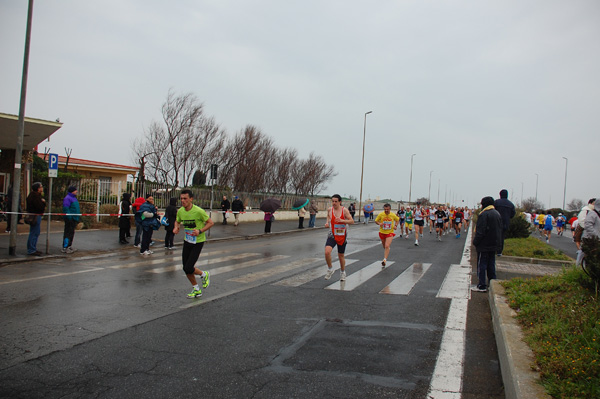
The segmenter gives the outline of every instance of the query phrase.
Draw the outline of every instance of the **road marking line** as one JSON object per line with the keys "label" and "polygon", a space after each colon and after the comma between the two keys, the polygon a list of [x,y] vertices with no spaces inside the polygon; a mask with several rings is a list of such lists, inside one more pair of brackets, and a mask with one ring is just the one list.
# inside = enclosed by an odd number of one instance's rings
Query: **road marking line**
{"label": "road marking line", "polygon": [[267,257],[245,262],[244,262],[229,266],[225,266],[217,268],[209,269],[211,276],[217,275],[253,266],[270,262],[283,259],[291,257],[287,255],[274,255],[276,256]]}
{"label": "road marking line", "polygon": [[437,294],[436,297],[440,298],[459,299],[470,299],[470,290],[471,268],[466,266],[458,265],[451,265]]}
{"label": "road marking line", "polygon": [[[348,276],[347,275],[346,281],[339,281],[332,284],[324,288],[327,289],[345,291],[350,291],[354,289],[362,284],[383,270],[381,266],[381,261],[377,261],[371,264]],[[390,266],[395,262],[389,261],[387,264],[386,268]]]}
{"label": "road marking line", "polygon": [[410,292],[431,266],[431,263],[414,263],[388,285],[378,293],[384,294],[403,295],[408,295]]}
{"label": "road marking line", "polygon": [[[431,380],[427,398],[436,399],[460,399],[461,395],[463,378],[466,334],[466,326],[468,303],[470,296],[470,279],[466,282],[464,278],[455,278],[459,272],[465,274],[467,267],[466,260],[471,258],[469,249],[471,244],[472,228],[468,232],[465,243],[461,265],[452,265],[438,294],[451,295],[457,295],[467,289],[468,293],[467,298],[452,297],[438,356]],[[447,288],[443,288],[448,280]],[[454,284],[458,287],[450,287]],[[470,274],[470,265],[468,269]]]}
{"label": "road marking line", "polygon": [[305,258],[286,264],[274,267],[267,270],[262,271],[254,273],[250,273],[236,278],[229,279],[228,281],[233,281],[243,283],[248,283],[270,277],[274,275],[286,272],[290,270],[296,269],[297,267],[312,263],[320,259],[314,258]]}
{"label": "road marking line", "polygon": [[[240,254],[223,257],[212,259],[204,259],[196,263],[196,267],[207,266],[210,264],[220,263],[223,262],[242,259],[248,257],[261,255],[258,253],[243,253]],[[145,272],[158,274],[163,273],[175,271],[182,270],[182,266],[181,261],[164,267],[145,270]]]}
{"label": "road marking line", "polygon": [[[327,272],[327,265],[320,265],[319,267],[315,268],[304,273],[301,273],[286,279],[273,283],[273,285],[285,286],[292,287],[297,287],[315,279],[325,276]],[[335,272],[339,267],[339,261],[334,261],[336,262],[332,262],[332,267]],[[358,261],[356,260],[346,259],[346,267]]]}
{"label": "road marking line", "polygon": [[65,273],[57,273],[52,275],[40,276],[22,279],[16,280],[6,281],[0,282],[0,285],[23,282],[52,278],[56,277],[60,277],[69,276],[77,274],[91,272],[100,270],[104,270],[104,268],[93,268],[86,270],[81,270],[73,272]]}

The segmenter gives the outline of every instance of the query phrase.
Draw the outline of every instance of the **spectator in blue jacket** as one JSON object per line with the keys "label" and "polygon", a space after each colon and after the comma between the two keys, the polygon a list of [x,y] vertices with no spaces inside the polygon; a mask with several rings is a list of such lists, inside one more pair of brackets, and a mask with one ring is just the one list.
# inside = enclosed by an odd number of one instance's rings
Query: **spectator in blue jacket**
{"label": "spectator in blue jacket", "polygon": [[147,256],[152,254],[153,252],[149,250],[153,232],[157,225],[160,226],[160,223],[157,218],[157,209],[154,204],[154,199],[151,193],[146,196],[146,202],[139,206],[138,210],[135,217],[141,221],[142,235],[140,254]]}
{"label": "spectator in blue jacket", "polygon": [[510,225],[510,220],[515,216],[516,212],[514,204],[508,199],[508,191],[504,189],[500,191],[500,198],[496,200],[493,205],[496,210],[500,213],[502,220],[502,241],[497,253],[498,257],[502,255],[505,237]]}
{"label": "spectator in blue jacket", "polygon": [[72,248],[72,245],[74,237],[75,229],[80,219],[80,208],[77,196],[77,188],[71,185],[68,189],[68,193],[63,200],[63,213],[65,213],[64,220],[65,225],[64,228],[63,243],[62,252],[70,254],[75,252],[77,250]]}

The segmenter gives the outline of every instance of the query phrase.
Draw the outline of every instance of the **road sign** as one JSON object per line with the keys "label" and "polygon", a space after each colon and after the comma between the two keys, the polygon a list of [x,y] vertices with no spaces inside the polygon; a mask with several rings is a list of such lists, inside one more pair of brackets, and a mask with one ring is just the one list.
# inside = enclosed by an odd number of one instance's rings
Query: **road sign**
{"label": "road sign", "polygon": [[57,177],[58,167],[58,155],[56,154],[48,154],[49,156],[48,165],[49,169],[48,174],[49,177]]}

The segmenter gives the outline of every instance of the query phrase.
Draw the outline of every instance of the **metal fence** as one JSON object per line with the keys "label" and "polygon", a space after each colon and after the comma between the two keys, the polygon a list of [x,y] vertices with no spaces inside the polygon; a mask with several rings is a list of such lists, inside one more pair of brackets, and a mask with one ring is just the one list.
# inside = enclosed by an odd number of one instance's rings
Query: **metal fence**
{"label": "metal fence", "polygon": [[[155,205],[158,209],[165,209],[171,198],[179,199],[179,195],[182,189],[165,184],[153,183],[112,182],[101,179],[81,179],[76,185],[78,189],[78,198],[80,202],[96,203],[96,213],[100,214],[100,206],[105,205],[118,205],[124,193],[132,193],[132,202],[139,197],[144,197],[148,194],[153,194]],[[276,198],[281,200],[283,210],[290,210],[297,199],[304,199],[308,197],[289,194],[257,193],[235,192],[213,188],[190,188],[194,195],[194,203],[207,210],[218,210],[224,195],[232,202],[234,196],[238,196],[248,210],[259,210],[260,203],[267,198]],[[323,210],[330,206],[330,201],[329,197],[318,196],[313,198],[317,202],[318,209]]]}

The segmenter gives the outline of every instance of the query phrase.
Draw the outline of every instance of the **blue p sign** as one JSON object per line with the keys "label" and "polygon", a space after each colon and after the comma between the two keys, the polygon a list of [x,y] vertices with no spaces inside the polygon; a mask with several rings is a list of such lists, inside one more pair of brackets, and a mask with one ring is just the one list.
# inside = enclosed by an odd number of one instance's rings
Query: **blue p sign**
{"label": "blue p sign", "polygon": [[57,177],[58,167],[58,155],[56,154],[48,154],[49,156],[48,162],[49,170],[49,177]]}

